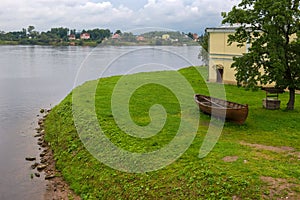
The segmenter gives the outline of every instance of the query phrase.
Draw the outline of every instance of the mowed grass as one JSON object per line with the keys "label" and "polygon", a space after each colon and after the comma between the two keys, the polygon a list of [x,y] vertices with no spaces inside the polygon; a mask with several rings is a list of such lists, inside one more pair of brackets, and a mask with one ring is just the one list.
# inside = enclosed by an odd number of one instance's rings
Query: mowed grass
{"label": "mowed grass", "polygon": [[[143,173],[127,173],[110,168],[93,157],[87,150],[79,138],[74,123],[72,109],[72,92],[61,103],[52,109],[45,122],[46,139],[50,144],[55,153],[56,165],[73,190],[84,199],[234,199],[274,199],[283,197],[296,198],[300,197],[300,152],[300,97],[296,96],[295,111],[285,111],[284,107],[288,100],[289,93],[280,94],[281,110],[267,110],[262,108],[262,100],[265,96],[265,91],[247,91],[232,85],[224,85],[226,93],[227,100],[243,103],[249,105],[249,115],[244,125],[237,125],[229,122],[225,123],[221,136],[211,152],[205,157],[200,159],[198,155],[210,122],[210,117],[200,113],[194,103],[188,108],[191,115],[200,118],[197,133],[191,145],[181,157],[169,165],[161,169]],[[147,138],[140,138],[131,136],[122,131],[127,127],[120,127],[116,124],[112,110],[111,99],[115,86],[121,80],[120,76],[101,79],[99,82],[88,82],[79,87],[85,91],[89,91],[89,86],[98,84],[95,97],[95,111],[102,130],[112,143],[125,150],[140,153],[156,151],[167,145],[176,135],[182,114],[179,100],[171,90],[158,84],[146,84],[136,89],[132,94],[129,103],[130,116],[137,125],[146,126],[152,121],[148,111],[154,104],[161,104],[165,109],[167,118],[164,127],[154,136]],[[189,67],[179,71],[188,81],[195,93],[210,94],[208,88],[212,88],[215,91],[222,90],[223,85],[205,82],[199,72],[207,74],[205,67]],[[138,80],[140,75],[159,78],[165,78],[173,72],[165,71],[127,75],[130,80]],[[272,180],[285,180],[281,185],[263,181],[265,176]],[[222,159],[235,157],[234,161],[226,162]],[[83,123],[89,127],[90,122],[87,118]],[[92,126],[90,132],[96,131]],[[96,147],[100,149],[106,147]]]}

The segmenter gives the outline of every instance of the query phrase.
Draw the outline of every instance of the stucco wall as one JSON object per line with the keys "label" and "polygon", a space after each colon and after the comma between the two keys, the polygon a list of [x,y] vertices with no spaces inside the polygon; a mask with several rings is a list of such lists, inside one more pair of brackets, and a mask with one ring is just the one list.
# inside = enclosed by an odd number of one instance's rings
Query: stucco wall
{"label": "stucco wall", "polygon": [[222,81],[224,83],[236,84],[235,77],[235,70],[230,66],[233,62],[233,57],[240,56],[247,51],[247,44],[242,47],[238,47],[236,42],[228,45],[227,41],[229,35],[234,33],[234,29],[230,28],[228,29],[223,28],[219,29],[208,29],[209,37],[209,54],[210,58],[209,65],[209,81],[213,82],[217,82],[217,74],[218,68],[223,68]]}
{"label": "stucco wall", "polygon": [[[210,82],[217,82],[217,74],[218,68],[223,68],[222,73],[222,83],[236,84],[235,75],[235,70],[231,66],[233,62],[233,57],[241,56],[243,53],[247,53],[248,48],[250,44],[246,44],[242,47],[237,46],[238,43],[233,43],[229,46],[227,42],[230,34],[234,34],[235,30],[235,27],[221,27],[219,28],[207,28],[206,30],[209,35],[208,49],[209,57],[209,78],[208,76]],[[290,37],[291,41],[297,38],[296,33]],[[267,84],[267,86],[274,86],[274,82],[270,84]]]}

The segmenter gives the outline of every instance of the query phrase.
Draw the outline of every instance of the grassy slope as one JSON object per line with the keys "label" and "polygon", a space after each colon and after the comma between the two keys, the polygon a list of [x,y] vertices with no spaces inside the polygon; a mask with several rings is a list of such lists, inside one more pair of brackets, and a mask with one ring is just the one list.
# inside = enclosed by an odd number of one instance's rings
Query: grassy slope
{"label": "grassy slope", "polygon": [[[300,139],[300,109],[300,98],[296,98],[296,110],[289,112],[282,110],[271,111],[262,108],[262,100],[266,94],[262,91],[251,92],[235,86],[225,85],[228,100],[249,104],[249,115],[245,125],[240,126],[230,123],[226,123],[219,141],[211,153],[203,159],[198,158],[199,149],[205,135],[210,118],[201,114],[201,118],[198,133],[191,146],[179,160],[160,170],[142,174],[131,174],[114,170],[101,163],[91,156],[79,139],[72,119],[71,94],[66,97],[59,105],[54,108],[47,118],[46,123],[46,140],[51,143],[57,162],[57,168],[61,170],[65,178],[69,182],[72,189],[84,199],[177,199],[231,199],[235,196],[245,199],[259,199],[264,194],[269,196],[270,192],[259,177],[266,176],[286,179],[293,183],[300,184],[300,176],[299,161],[297,156],[252,148],[240,144],[241,141],[272,146],[288,146],[300,151],[299,143]],[[152,151],[160,148],[169,142],[175,134],[180,116],[177,98],[170,98],[171,93],[165,89],[158,89],[156,85],[148,85],[136,91],[132,97],[130,107],[133,119],[139,124],[144,125],[149,123],[148,110],[151,103],[162,103],[168,111],[168,118],[167,125],[160,134],[149,139],[134,139],[123,133],[114,122],[110,106],[110,97],[113,89],[120,77],[102,78],[96,97],[97,112],[100,124],[106,131],[107,136],[115,143],[125,149],[138,152]],[[193,67],[179,70],[189,81],[196,93],[208,93],[205,83]],[[234,162],[225,162],[221,159],[226,156],[238,156],[238,160]],[[284,107],[288,99],[288,94],[281,94],[280,98]],[[162,72],[152,72],[152,76],[160,76]],[[292,188],[296,193],[300,194],[300,188]],[[130,75],[134,79],[138,74]],[[217,90],[220,85],[213,85]],[[158,95],[161,102],[157,102]],[[82,87],[88,87],[88,83]]]}

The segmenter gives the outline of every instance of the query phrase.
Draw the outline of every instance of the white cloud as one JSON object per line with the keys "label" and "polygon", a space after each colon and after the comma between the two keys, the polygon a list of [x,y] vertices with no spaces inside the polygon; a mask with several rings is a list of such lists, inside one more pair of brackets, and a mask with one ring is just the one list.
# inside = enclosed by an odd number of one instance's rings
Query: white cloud
{"label": "white cloud", "polygon": [[90,12],[91,13],[95,13],[102,12],[108,9],[111,9],[112,8],[112,4],[109,2],[95,3],[91,2],[87,2],[84,4],[79,6],[80,9],[84,11]]}
{"label": "white cloud", "polygon": [[181,31],[202,32],[206,26],[215,26],[221,24],[221,18],[220,13],[223,11],[229,11],[231,7],[239,2],[238,0],[232,0],[228,1],[220,0],[152,0],[144,1],[143,5],[140,0],[135,1],[139,1],[140,9],[134,9],[134,0],[123,1],[113,0],[108,1],[94,0],[13,0],[1,0],[0,23],[0,30],[6,31],[19,30],[33,24],[37,30],[48,30],[52,27],[58,27],[62,26],[70,28],[82,29],[97,28],[108,28],[112,30],[120,29],[125,30],[139,27],[139,28],[152,26],[159,27],[169,28]]}

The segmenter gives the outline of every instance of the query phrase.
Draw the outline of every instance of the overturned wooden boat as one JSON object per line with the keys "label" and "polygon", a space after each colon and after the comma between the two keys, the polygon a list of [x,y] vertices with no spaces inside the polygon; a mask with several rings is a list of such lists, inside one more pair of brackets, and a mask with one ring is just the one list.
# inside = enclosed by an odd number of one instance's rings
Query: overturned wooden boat
{"label": "overturned wooden boat", "polygon": [[199,107],[199,108],[202,112],[213,116],[218,118],[227,120],[235,123],[242,124],[244,123],[248,115],[248,105],[246,104],[241,104],[220,99],[212,97],[199,94],[195,94],[194,98]]}

